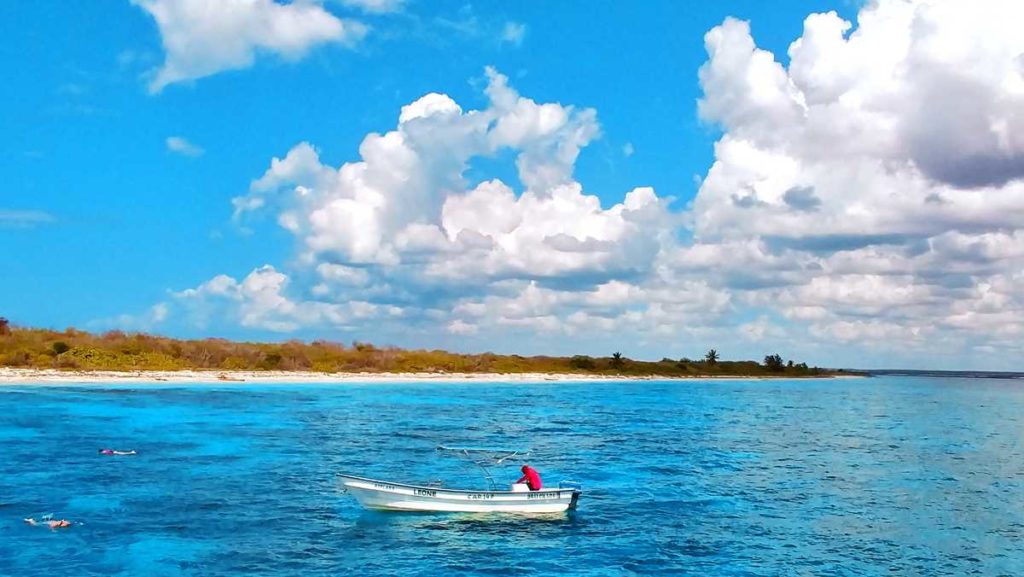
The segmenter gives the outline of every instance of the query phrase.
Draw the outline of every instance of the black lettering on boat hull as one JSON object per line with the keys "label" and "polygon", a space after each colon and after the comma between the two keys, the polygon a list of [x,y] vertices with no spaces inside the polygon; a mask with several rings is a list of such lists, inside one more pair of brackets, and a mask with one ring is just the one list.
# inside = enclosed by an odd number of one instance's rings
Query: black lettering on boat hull
{"label": "black lettering on boat hull", "polygon": [[559,493],[555,492],[540,492],[538,493],[528,493],[527,498],[531,500],[536,499],[550,499],[559,497]]}

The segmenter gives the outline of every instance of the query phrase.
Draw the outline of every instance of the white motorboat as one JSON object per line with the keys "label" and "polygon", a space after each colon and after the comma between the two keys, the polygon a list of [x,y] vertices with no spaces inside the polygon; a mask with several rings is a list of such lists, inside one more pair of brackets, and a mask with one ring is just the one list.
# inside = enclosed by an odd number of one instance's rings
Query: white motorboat
{"label": "white motorboat", "polygon": [[455,448],[441,446],[438,450],[449,451],[473,458],[475,463],[482,468],[491,488],[486,490],[464,490],[386,481],[350,475],[339,475],[342,487],[354,496],[359,503],[369,509],[393,511],[450,512],[553,513],[575,509],[581,492],[580,484],[564,482],[555,488],[531,491],[524,485],[513,485],[510,490],[496,490],[494,480],[483,462],[500,463],[511,458],[522,456],[526,453],[515,451],[508,452],[485,449]]}

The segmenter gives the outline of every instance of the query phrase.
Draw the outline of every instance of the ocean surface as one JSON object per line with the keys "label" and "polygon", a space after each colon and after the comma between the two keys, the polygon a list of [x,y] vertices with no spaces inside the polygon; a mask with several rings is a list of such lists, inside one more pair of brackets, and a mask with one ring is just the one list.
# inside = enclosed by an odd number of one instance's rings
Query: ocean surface
{"label": "ocean surface", "polygon": [[[454,575],[712,575],[716,576],[923,575],[1024,575],[1024,380],[887,376],[868,379],[768,381],[289,385],[130,386],[0,386],[0,575]],[[434,451],[438,444],[531,448],[530,460],[550,486],[571,478],[586,488],[576,513],[540,517],[366,512],[337,487],[339,471],[411,483],[443,480],[449,487],[482,488],[484,481],[474,466]],[[63,531],[27,526],[21,518],[49,514],[81,523]],[[138,450],[136,457],[110,457],[97,454],[99,447]],[[517,463],[495,471],[504,482],[518,478]]]}

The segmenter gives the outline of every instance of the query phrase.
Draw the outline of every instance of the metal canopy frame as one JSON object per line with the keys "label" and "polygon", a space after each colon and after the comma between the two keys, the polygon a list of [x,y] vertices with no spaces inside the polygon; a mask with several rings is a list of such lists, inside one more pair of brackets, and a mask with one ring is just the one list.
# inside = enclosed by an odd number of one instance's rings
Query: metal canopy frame
{"label": "metal canopy frame", "polygon": [[488,467],[499,465],[508,460],[529,455],[530,450],[518,450],[469,447],[451,447],[443,445],[439,445],[436,450],[452,453],[465,458],[480,468],[492,491],[498,490],[496,483]]}

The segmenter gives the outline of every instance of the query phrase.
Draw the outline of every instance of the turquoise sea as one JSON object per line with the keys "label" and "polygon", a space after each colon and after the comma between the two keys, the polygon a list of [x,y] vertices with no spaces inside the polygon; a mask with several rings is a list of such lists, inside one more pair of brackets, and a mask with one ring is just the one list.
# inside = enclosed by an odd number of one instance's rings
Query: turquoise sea
{"label": "turquoise sea", "polygon": [[[450,575],[454,574],[535,575],[1024,575],[1024,380],[887,377],[839,380],[416,384],[136,386],[2,386],[0,394],[0,575]],[[335,473],[346,472],[401,481],[444,481],[448,487],[480,488],[483,480],[473,466],[435,452],[437,444],[530,448],[532,463],[549,485],[572,478],[586,489],[576,513],[539,517],[365,512],[336,486]],[[82,523],[64,531],[27,526],[21,518],[49,514]],[[110,457],[97,454],[99,447],[138,450],[136,457]],[[518,463],[498,471],[506,482],[517,478]]]}

